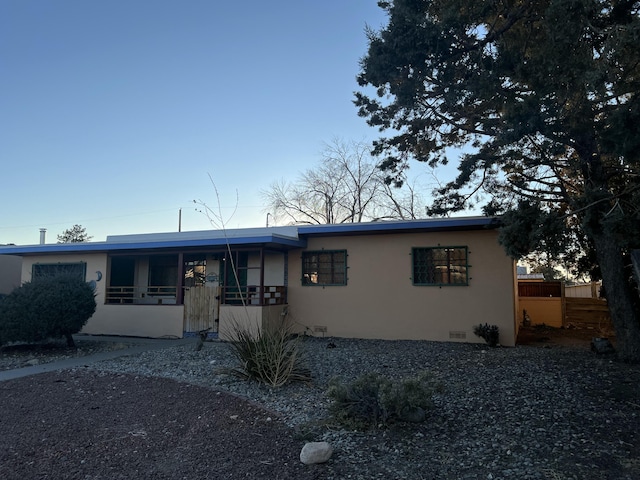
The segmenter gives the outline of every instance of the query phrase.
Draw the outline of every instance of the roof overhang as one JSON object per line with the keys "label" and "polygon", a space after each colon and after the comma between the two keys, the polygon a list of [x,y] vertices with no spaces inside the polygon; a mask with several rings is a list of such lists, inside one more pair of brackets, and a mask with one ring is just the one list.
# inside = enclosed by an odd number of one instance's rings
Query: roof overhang
{"label": "roof overhang", "polygon": [[169,239],[157,240],[150,238],[141,239],[137,241],[116,241],[34,245],[26,246],[8,246],[0,247],[0,254],[21,256],[90,253],[123,253],[165,251],[175,251],[214,249],[223,249],[229,246],[233,248],[262,248],[281,251],[296,248],[305,248],[307,240],[274,234],[264,234],[259,235],[206,238],[199,238]]}
{"label": "roof overhang", "polygon": [[389,233],[426,232],[451,231],[460,231],[494,229],[500,227],[500,220],[496,217],[459,217],[455,218],[441,218],[417,220],[395,221],[388,221],[324,225],[307,225],[298,227],[299,236],[329,236],[352,235],[365,235]]}
{"label": "roof overhang", "polygon": [[0,246],[0,255],[12,255],[21,256],[92,253],[134,253],[176,251],[183,252],[209,250],[220,250],[227,247],[238,248],[260,248],[282,251],[307,247],[307,237],[366,235],[409,233],[422,233],[446,231],[463,231],[493,229],[501,225],[498,217],[458,217],[417,220],[335,224],[325,225],[307,225],[190,232],[181,232],[109,236],[105,242],[90,242],[59,244],[46,244],[23,246]]}

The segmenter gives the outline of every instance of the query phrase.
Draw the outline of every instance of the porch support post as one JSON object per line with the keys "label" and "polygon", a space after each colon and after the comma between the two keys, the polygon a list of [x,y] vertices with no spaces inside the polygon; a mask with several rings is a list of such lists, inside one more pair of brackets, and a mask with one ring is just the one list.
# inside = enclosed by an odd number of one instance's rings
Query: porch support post
{"label": "porch support post", "polygon": [[260,305],[263,306],[264,304],[264,268],[265,260],[264,247],[260,247],[260,252],[260,293],[259,297]]}
{"label": "porch support post", "polygon": [[184,257],[183,253],[178,253],[178,263],[177,276],[178,274],[176,293],[176,305],[182,305],[184,300]]}

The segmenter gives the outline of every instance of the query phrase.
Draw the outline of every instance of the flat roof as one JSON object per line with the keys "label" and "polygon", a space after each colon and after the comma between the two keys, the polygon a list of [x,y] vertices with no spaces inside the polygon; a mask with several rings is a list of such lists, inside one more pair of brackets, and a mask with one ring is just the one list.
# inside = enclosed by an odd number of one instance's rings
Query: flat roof
{"label": "flat roof", "polygon": [[115,236],[109,236],[105,242],[91,242],[44,244],[21,246],[8,246],[0,247],[0,255],[16,255],[23,256],[27,255],[120,252],[147,250],[191,249],[224,247],[229,244],[234,247],[251,246],[262,247],[281,250],[295,248],[303,248],[307,241],[296,236],[285,235],[265,229],[248,229],[245,236],[238,233],[216,231],[204,232],[184,232]]}
{"label": "flat roof", "polygon": [[257,228],[140,234],[108,236],[105,242],[92,242],[43,244],[21,246],[17,245],[0,246],[0,255],[16,255],[21,256],[34,255],[84,253],[125,252],[129,251],[191,249],[231,246],[236,247],[260,247],[283,250],[305,247],[307,237],[423,232],[478,230],[497,227],[500,221],[494,217],[455,217],[417,220],[352,223],[320,225],[303,225]]}
{"label": "flat roof", "polygon": [[450,231],[473,230],[499,227],[499,221],[498,217],[475,217],[434,218],[415,220],[402,220],[370,222],[316,225],[304,225],[298,226],[298,235],[314,236],[371,234],[386,233],[402,233],[414,231]]}

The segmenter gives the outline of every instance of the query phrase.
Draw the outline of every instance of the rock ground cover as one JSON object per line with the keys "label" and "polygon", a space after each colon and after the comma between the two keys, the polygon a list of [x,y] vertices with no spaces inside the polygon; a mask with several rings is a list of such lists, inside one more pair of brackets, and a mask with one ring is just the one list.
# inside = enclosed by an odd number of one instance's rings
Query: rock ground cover
{"label": "rock ground cover", "polygon": [[[301,343],[314,377],[312,385],[292,385],[275,390],[217,373],[234,362],[225,343],[208,341],[198,353],[189,346],[169,348],[97,363],[87,369],[49,374],[0,383],[0,422],[10,434],[3,441],[1,465],[28,465],[32,474],[40,460],[34,453],[47,429],[32,434],[21,413],[10,422],[6,414],[19,404],[49,425],[79,402],[88,406],[79,429],[60,433],[52,446],[56,452],[65,451],[63,462],[50,452],[49,472],[71,461],[76,473],[64,478],[108,478],[140,478],[140,468],[154,472],[152,478],[209,478],[205,472],[225,472],[224,478],[259,478],[265,472],[290,478],[355,479],[387,478],[410,479],[640,479],[640,367],[615,363],[611,357],[593,355],[586,340],[561,345],[547,335],[544,341],[533,339],[530,346],[490,349],[483,345],[449,343],[331,339],[309,339]],[[338,376],[347,382],[371,370],[397,379],[428,371],[443,385],[425,422],[418,424],[396,424],[363,432],[347,430],[327,419],[326,385],[331,377]],[[327,464],[303,466],[297,457],[306,441],[329,441],[335,452]],[[203,411],[179,400],[188,392],[196,392],[211,427],[214,418],[245,418],[245,423],[230,422],[229,428],[205,428],[196,421]],[[92,445],[108,434],[110,428],[124,430],[108,455],[123,455],[120,467],[102,458]],[[172,431],[182,449],[175,450],[158,435],[179,418],[186,418],[180,431]],[[52,386],[81,385],[82,392],[77,387],[50,389],[48,402],[33,394],[45,380]],[[199,467],[198,455],[184,454],[185,445],[193,445],[207,458],[207,469]],[[146,449],[136,450],[142,458],[118,450],[130,447],[144,435]],[[247,453],[231,449],[221,456],[219,445],[244,444]],[[275,450],[250,460],[247,454],[273,444]],[[69,445],[81,434],[86,451]],[[6,450],[17,437],[23,442],[21,449]],[[163,459],[157,469],[143,458]],[[127,400],[110,407],[108,396]],[[255,427],[268,418],[269,427],[266,432]],[[244,410],[253,412],[251,421],[242,416]],[[10,404],[6,392],[17,392]],[[112,395],[105,394],[113,383]]]}

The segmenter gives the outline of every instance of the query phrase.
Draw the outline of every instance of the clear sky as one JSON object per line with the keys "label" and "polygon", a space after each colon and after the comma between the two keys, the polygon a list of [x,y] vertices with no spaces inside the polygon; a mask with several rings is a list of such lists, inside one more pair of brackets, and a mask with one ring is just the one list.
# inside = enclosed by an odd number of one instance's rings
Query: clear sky
{"label": "clear sky", "polygon": [[[182,230],[199,230],[212,228],[205,216],[197,212],[192,200],[201,200],[216,210],[218,203],[209,175],[217,187],[227,228],[265,226],[266,214],[260,192],[278,179],[290,179],[318,162],[323,145],[337,136],[346,140],[372,140],[377,134],[358,114],[352,102],[359,59],[366,53],[365,25],[379,29],[387,19],[374,0],[250,0],[242,2],[206,0],[0,0],[0,243],[38,244],[40,228],[47,228],[47,243],[74,224],[82,224],[95,241],[104,241],[107,235],[177,231],[178,211],[182,208]],[[229,218],[237,199],[237,212]]]}

